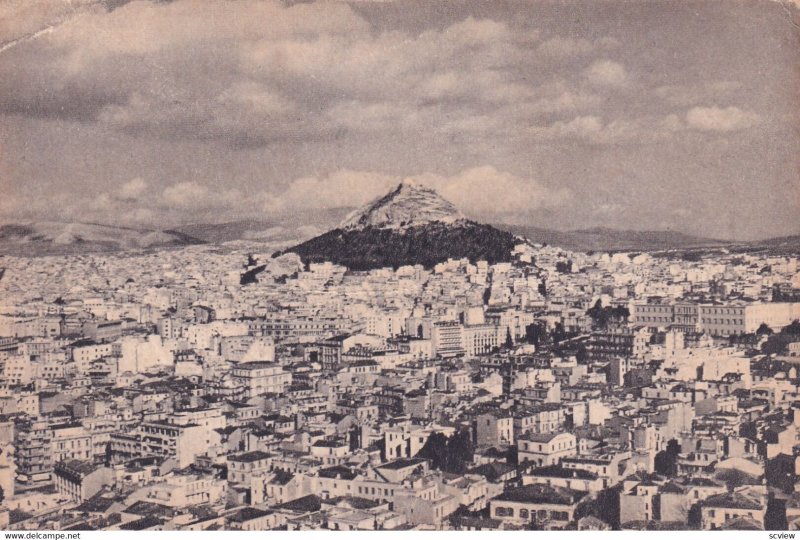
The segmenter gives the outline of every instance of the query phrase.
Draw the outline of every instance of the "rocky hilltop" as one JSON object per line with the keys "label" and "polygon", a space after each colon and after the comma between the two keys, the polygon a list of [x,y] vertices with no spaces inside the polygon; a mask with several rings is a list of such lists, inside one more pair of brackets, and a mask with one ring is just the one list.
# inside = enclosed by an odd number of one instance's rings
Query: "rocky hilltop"
{"label": "rocky hilltop", "polygon": [[377,268],[419,264],[430,267],[449,258],[467,258],[473,261],[486,260],[492,263],[511,260],[511,252],[514,246],[523,241],[511,233],[469,220],[451,203],[443,198],[434,189],[404,182],[385,195],[350,214],[339,227],[275,255],[291,252],[298,254],[305,263],[329,261],[346,266],[353,270],[367,270]]}
{"label": "rocky hilltop", "polygon": [[433,189],[418,185],[410,181],[405,181],[387,194],[356,210],[346,217],[339,228],[344,230],[363,229],[367,227],[397,229],[406,229],[436,222],[448,224],[453,224],[466,219],[462,213],[450,202],[444,199]]}

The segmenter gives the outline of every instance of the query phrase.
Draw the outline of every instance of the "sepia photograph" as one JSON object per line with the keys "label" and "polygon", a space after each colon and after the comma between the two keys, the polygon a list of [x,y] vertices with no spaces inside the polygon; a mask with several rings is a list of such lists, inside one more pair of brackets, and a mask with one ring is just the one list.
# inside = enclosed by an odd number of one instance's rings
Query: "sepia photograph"
{"label": "sepia photograph", "polygon": [[800,521],[800,0],[0,0],[0,540],[99,540],[102,535],[291,535],[332,530],[493,536],[508,532],[605,537],[636,530],[689,537],[712,531],[738,531],[755,539],[792,539]]}

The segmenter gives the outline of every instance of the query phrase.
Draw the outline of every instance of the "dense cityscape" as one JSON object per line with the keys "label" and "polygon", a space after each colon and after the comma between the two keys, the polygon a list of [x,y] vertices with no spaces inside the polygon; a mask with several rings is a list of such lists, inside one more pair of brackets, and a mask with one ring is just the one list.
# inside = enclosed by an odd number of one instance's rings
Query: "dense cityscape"
{"label": "dense cityscape", "polygon": [[331,531],[461,536],[461,532],[614,536],[625,530],[698,537],[714,530],[793,540],[800,526],[800,0],[225,0],[0,0],[0,532],[5,540],[94,540],[93,536],[300,536]]}
{"label": "dense cityscape", "polygon": [[[2,259],[0,478],[2,528],[82,530],[425,530],[792,529],[800,527],[800,500],[793,491],[800,471],[798,364],[800,357],[800,269],[795,256],[717,251],[712,254],[580,253],[518,240],[507,263],[448,259],[429,268],[416,264],[355,272],[329,262],[305,263],[291,251],[276,257],[236,245]],[[361,221],[385,227],[449,220],[435,210],[438,196],[424,189],[429,205],[393,200],[363,210]]]}

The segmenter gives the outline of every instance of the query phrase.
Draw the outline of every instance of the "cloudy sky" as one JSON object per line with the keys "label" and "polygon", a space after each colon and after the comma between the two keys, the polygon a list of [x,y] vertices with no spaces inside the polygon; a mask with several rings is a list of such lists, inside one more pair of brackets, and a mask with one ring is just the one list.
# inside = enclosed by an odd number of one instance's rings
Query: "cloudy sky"
{"label": "cloudy sky", "polygon": [[800,232],[800,10],[794,5],[769,1],[434,1],[289,3],[269,1],[151,0],[4,0],[0,12],[0,222],[50,219],[153,227],[254,218],[269,219],[363,204],[408,176],[432,186],[474,218],[563,229],[603,226],[632,229],[669,229],[720,238],[748,239]]}

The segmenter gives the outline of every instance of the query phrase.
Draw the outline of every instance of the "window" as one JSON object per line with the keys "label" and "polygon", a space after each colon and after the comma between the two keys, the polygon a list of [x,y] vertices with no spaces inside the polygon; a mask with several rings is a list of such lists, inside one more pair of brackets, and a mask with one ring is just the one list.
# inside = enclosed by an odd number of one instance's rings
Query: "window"
{"label": "window", "polygon": [[497,507],[495,513],[496,516],[501,517],[509,516],[513,516],[513,509],[504,507]]}

